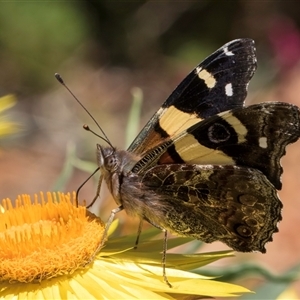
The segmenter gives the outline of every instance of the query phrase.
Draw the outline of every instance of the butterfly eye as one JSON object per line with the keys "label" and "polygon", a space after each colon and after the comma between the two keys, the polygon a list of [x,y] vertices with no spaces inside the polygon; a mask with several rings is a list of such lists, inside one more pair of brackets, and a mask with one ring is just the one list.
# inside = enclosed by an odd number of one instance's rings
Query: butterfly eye
{"label": "butterfly eye", "polygon": [[118,161],[115,155],[108,155],[110,156],[106,157],[105,162],[106,169],[111,171],[115,170],[118,166]]}

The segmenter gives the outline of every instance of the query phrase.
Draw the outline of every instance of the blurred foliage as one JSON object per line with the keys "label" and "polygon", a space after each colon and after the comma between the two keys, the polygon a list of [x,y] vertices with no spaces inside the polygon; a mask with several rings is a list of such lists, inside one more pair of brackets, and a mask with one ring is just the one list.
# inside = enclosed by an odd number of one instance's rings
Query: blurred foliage
{"label": "blurred foliage", "polygon": [[154,67],[160,65],[164,55],[180,57],[194,62],[229,40],[238,37],[252,37],[267,48],[269,30],[276,17],[282,15],[293,20],[296,24],[300,24],[300,3],[296,1],[245,1],[241,0],[223,1],[133,1],[99,1],[13,1],[0,3],[0,68],[1,91],[17,92],[27,95],[35,90],[40,91],[47,88],[53,82],[49,74],[54,73],[56,67],[72,58],[83,59],[93,65],[125,65],[145,67]]}
{"label": "blurred foliage", "polygon": [[[19,84],[29,92],[33,90],[38,91],[46,87],[50,77],[47,70],[57,66],[65,60],[67,55],[72,55],[79,45],[79,44],[87,34],[87,27],[82,17],[78,8],[69,2],[60,1],[59,3],[46,1],[31,2],[25,1],[0,3],[0,61],[1,67],[0,72],[2,89],[13,88],[17,90]],[[19,93],[26,93],[24,90]],[[51,72],[54,73],[55,69]]]}

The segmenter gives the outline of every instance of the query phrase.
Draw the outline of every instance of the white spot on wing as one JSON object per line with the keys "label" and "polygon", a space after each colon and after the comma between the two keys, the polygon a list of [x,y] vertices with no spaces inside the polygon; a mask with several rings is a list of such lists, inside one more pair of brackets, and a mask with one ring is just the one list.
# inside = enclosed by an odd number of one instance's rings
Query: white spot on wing
{"label": "white spot on wing", "polygon": [[230,97],[231,95],[232,97],[233,93],[232,85],[233,84],[230,83],[226,84],[225,89],[225,94]]}
{"label": "white spot on wing", "polygon": [[201,72],[202,68],[197,66],[196,69],[196,74],[200,74],[198,73]]}
{"label": "white spot on wing", "polygon": [[260,137],[259,140],[259,145],[260,147],[265,149],[266,148],[268,147],[267,142],[267,138],[265,137]]}
{"label": "white spot on wing", "polygon": [[225,54],[225,55],[229,56],[233,56],[235,54],[227,49],[229,48],[227,47],[226,46],[223,50]]}

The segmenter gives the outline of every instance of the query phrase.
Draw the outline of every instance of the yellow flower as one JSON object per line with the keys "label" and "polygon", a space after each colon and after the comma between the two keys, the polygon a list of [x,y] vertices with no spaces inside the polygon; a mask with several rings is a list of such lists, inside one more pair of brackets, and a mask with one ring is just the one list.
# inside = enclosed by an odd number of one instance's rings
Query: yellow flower
{"label": "yellow flower", "polygon": [[[1,116],[0,119],[0,137],[3,137],[14,133],[18,131],[19,129],[19,125],[13,122],[7,121],[7,119],[5,116]],[[5,95],[7,96],[0,97],[0,114],[1,114],[6,110],[10,108],[15,105],[16,101],[15,97],[12,95]]]}
{"label": "yellow flower", "polygon": [[[232,256],[231,252],[221,252],[191,255],[167,254],[168,265],[174,266],[166,269],[168,278],[173,287],[169,288],[162,278],[161,256],[162,240],[151,240],[158,232],[153,230],[143,234],[142,239],[147,241],[140,244],[138,249],[133,249],[135,235],[118,238],[110,238],[106,246],[95,256],[95,251],[101,241],[104,230],[104,224],[98,218],[87,212],[84,206],[76,206],[75,195],[56,193],[48,193],[46,202],[42,193],[40,203],[36,195],[33,202],[28,195],[19,196],[13,207],[9,199],[3,200],[0,210],[0,299],[178,299],[179,295],[194,295],[231,297],[249,291],[245,288],[230,284],[215,281],[210,278],[186,271],[198,268],[223,257]],[[188,240],[180,238],[169,239],[169,246],[174,247]]]}

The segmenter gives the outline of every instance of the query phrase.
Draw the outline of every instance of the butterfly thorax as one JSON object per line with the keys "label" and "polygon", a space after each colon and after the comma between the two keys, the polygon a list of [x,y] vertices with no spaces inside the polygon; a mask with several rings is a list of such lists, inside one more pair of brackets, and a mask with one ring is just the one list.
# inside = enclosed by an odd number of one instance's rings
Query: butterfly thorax
{"label": "butterfly thorax", "polygon": [[129,152],[122,150],[117,150],[111,147],[103,147],[98,144],[97,147],[97,158],[98,164],[100,168],[101,175],[105,181],[114,199],[118,205],[122,205],[122,200],[120,196],[120,188],[123,177],[128,175],[131,170],[136,163],[140,159],[138,156],[134,155]]}

